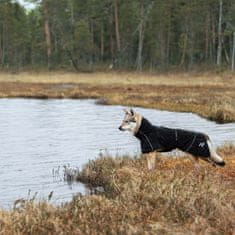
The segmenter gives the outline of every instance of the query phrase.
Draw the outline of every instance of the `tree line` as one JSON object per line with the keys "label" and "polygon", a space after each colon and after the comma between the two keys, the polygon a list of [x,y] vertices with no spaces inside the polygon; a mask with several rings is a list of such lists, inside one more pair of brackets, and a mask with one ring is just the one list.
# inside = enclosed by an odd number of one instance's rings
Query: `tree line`
{"label": "tree line", "polygon": [[62,68],[72,68],[79,71],[85,68],[100,68],[105,67],[123,69],[160,69],[164,70],[174,68],[190,69],[196,67],[214,67],[225,68],[234,70],[235,52],[235,0],[125,0],[30,0],[35,3],[36,7],[30,10],[20,5],[17,1],[7,0],[0,0],[0,68],[6,68],[39,67],[51,69]]}

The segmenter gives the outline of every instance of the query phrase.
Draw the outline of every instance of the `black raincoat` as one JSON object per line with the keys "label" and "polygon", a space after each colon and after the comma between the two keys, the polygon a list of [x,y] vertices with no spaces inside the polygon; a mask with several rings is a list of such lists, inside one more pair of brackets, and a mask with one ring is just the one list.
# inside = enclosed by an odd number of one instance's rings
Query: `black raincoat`
{"label": "black raincoat", "polygon": [[141,125],[138,131],[135,135],[140,141],[141,145],[141,149],[142,153],[147,153],[155,151],[160,152],[167,152],[175,149],[179,149],[183,151],[191,154],[195,156],[206,157],[210,156],[209,148],[207,142],[210,138],[208,136],[202,133],[191,131],[184,130],[180,129],[173,129],[165,127],[152,125],[149,121],[144,118],[143,117]]}

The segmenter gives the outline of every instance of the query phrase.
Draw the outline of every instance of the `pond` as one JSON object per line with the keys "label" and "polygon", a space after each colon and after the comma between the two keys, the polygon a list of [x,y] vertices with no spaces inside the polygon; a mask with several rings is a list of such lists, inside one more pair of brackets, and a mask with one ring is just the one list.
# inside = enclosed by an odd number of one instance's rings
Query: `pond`
{"label": "pond", "polygon": [[[102,152],[107,152],[113,155],[119,155],[126,154],[135,155],[140,152],[139,144],[137,140],[128,133],[119,132],[118,128],[123,118],[122,106],[110,106],[96,105],[95,100],[83,100],[55,99],[47,100],[25,99],[0,99],[0,207],[8,208],[12,206],[15,200],[21,198],[30,198],[37,192],[37,199],[46,199],[50,192],[53,191],[53,196],[51,201],[54,203],[60,203],[71,199],[72,195],[79,192],[83,194],[86,193],[86,188],[81,184],[77,183],[69,186],[63,179],[63,166],[81,167],[90,159],[94,159]],[[188,113],[179,113],[140,108],[134,109],[141,113],[155,124],[160,125],[177,128],[182,128],[206,132],[211,138],[216,146],[221,145],[225,142],[235,140],[235,123],[220,125],[206,120],[194,114]]]}

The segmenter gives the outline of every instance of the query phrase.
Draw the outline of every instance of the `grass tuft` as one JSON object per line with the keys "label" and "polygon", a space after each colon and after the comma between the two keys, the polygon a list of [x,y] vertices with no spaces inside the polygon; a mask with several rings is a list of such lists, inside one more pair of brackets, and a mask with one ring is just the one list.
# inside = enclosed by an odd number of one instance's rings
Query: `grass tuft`
{"label": "grass tuft", "polygon": [[209,115],[209,119],[213,120],[219,123],[226,123],[233,122],[235,119],[235,111],[234,113],[235,107],[235,103],[234,105],[232,101],[230,102],[222,102],[218,104],[214,104],[212,107],[210,117]]}

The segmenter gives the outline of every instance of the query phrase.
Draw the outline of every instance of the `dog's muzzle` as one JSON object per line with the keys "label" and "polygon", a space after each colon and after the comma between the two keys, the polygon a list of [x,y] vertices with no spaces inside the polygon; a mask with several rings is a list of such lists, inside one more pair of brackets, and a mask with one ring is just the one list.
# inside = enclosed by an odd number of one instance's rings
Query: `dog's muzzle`
{"label": "dog's muzzle", "polygon": [[122,125],[121,127],[120,125],[118,129],[121,131],[123,131]]}

